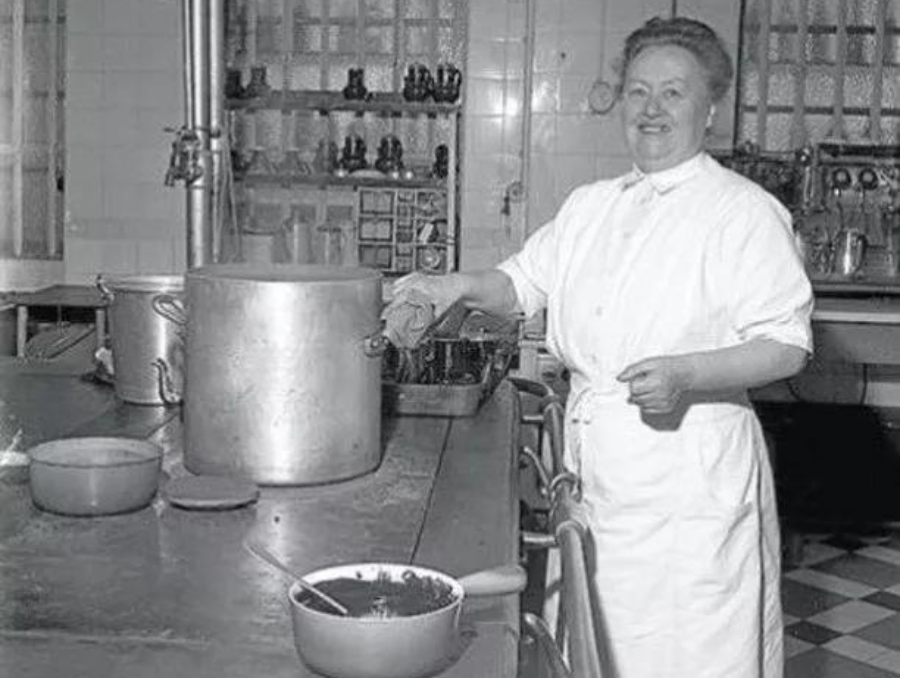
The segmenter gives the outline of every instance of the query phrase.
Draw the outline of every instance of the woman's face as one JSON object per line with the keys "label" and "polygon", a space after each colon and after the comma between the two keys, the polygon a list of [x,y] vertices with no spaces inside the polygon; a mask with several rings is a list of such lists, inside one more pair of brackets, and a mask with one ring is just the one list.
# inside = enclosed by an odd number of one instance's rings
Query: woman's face
{"label": "woman's face", "polygon": [[703,69],[697,59],[686,49],[672,45],[647,47],[629,65],[622,91],[622,119],[627,142],[635,163],[644,172],[660,171],[675,166],[697,154],[702,148],[706,129],[711,119],[713,108]]}

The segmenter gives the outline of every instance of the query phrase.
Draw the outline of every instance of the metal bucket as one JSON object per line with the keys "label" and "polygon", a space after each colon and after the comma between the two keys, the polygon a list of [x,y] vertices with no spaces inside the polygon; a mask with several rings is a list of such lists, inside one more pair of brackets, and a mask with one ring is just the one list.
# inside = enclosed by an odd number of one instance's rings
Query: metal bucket
{"label": "metal bucket", "polygon": [[153,299],[162,292],[177,298],[181,296],[183,288],[183,278],[179,276],[133,276],[113,278],[98,276],[97,285],[107,300],[115,389],[117,396],[125,402],[157,405],[165,403],[160,393],[158,376],[153,363],[160,358],[171,364],[179,347],[178,328],[159,316],[153,309]]}
{"label": "metal bucket", "polygon": [[381,418],[381,273],[366,269],[305,265],[218,264],[190,270],[185,277],[186,327],[184,392],[185,468],[195,473],[246,478],[261,485],[302,485],[329,482],[361,475],[376,469],[381,459],[380,426]]}

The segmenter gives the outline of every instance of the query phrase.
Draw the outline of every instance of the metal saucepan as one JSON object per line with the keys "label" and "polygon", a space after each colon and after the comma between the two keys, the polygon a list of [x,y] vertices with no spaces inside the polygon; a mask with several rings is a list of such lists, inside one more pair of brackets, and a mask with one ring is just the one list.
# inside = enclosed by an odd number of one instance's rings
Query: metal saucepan
{"label": "metal saucepan", "polygon": [[471,574],[458,580],[434,569],[396,563],[359,563],[331,567],[313,572],[305,576],[306,581],[336,598],[349,608],[352,616],[341,616],[321,605],[297,584],[290,586],[289,593],[295,646],[299,656],[309,668],[332,678],[417,678],[430,675],[449,665],[459,642],[459,616],[464,597],[495,596],[517,593],[525,588],[527,581],[525,571],[517,565],[504,566]]}

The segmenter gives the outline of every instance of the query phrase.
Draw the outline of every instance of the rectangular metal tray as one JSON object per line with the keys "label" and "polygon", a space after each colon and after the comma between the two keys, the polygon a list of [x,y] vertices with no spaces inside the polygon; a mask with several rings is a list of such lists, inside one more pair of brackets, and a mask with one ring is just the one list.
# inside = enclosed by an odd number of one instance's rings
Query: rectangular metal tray
{"label": "rectangular metal tray", "polygon": [[396,414],[454,417],[467,417],[476,414],[486,392],[483,384],[478,383],[461,385],[447,384],[424,384],[383,382],[382,387],[383,410]]}

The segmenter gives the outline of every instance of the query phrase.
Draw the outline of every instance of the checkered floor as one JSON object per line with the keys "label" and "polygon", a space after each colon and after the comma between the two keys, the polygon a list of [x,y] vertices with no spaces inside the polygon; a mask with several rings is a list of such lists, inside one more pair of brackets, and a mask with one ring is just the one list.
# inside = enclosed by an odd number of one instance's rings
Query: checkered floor
{"label": "checkered floor", "polygon": [[791,541],[793,547],[784,568],[782,591],[785,625],[786,678],[897,678],[900,674],[900,523],[877,531],[873,536],[795,533]]}

